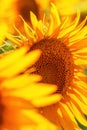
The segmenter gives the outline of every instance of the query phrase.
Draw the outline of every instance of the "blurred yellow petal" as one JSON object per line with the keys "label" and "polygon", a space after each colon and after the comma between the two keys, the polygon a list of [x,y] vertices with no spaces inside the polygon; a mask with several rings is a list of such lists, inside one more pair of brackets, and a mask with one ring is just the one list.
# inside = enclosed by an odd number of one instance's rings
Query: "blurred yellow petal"
{"label": "blurred yellow petal", "polygon": [[37,75],[21,75],[23,76],[18,76],[11,79],[9,79],[5,80],[2,84],[3,87],[4,85],[4,88],[12,88],[10,89],[16,88],[20,88],[26,86],[31,83],[40,81],[42,79],[41,76]]}
{"label": "blurred yellow petal", "polygon": [[21,46],[23,44],[20,44],[18,40],[13,37],[13,35],[7,34],[6,37],[18,46]]}
{"label": "blurred yellow petal", "polygon": [[78,33],[76,32],[79,32],[85,24],[87,20],[87,16],[80,24],[81,25],[78,25],[77,29],[74,29],[76,30],[70,33],[70,37],[76,34]]}
{"label": "blurred yellow petal", "polygon": [[5,37],[8,31],[8,29],[7,25],[3,23],[4,24],[0,24],[0,45],[4,43],[3,42],[5,39]]}
{"label": "blurred yellow petal", "polygon": [[[21,58],[27,51],[28,50],[27,47],[23,47],[23,48],[16,50],[12,53],[11,53],[3,58],[1,59],[0,60],[1,65],[0,66],[0,70],[2,70],[9,66],[12,66],[10,65],[15,64],[15,62]],[[14,52],[15,52],[15,53],[14,54]]]}
{"label": "blurred yellow petal", "polygon": [[38,107],[42,107],[47,106],[53,103],[56,103],[62,99],[62,96],[57,94],[53,94],[55,95],[49,95],[51,96],[44,97],[40,99],[35,99],[37,100],[32,101],[33,104]]}
{"label": "blurred yellow petal", "polygon": [[63,28],[63,32],[62,29],[58,37],[60,38],[72,31],[74,30],[78,23],[80,16],[80,12],[78,10],[77,15],[77,16],[75,20],[72,25],[71,25],[68,27],[64,29]]}
{"label": "blurred yellow petal", "polygon": [[[61,21],[56,7],[52,2],[51,4],[51,13],[54,15],[52,16],[57,18],[53,20],[57,21],[56,22],[56,23],[58,27],[61,23]],[[56,27],[55,23],[54,24]]]}
{"label": "blurred yellow petal", "polygon": [[87,33],[86,34],[87,30],[87,26],[86,26],[84,27],[83,27],[81,31],[80,31],[74,36],[72,37],[74,38],[70,38],[71,43],[73,41],[78,41],[79,39],[79,42],[82,38],[86,38],[85,37]]}
{"label": "blurred yellow petal", "polygon": [[36,33],[23,19],[25,31],[28,38],[33,38],[35,41],[36,37]]}
{"label": "blurred yellow petal", "polygon": [[34,99],[39,98],[50,94],[56,91],[57,87],[56,89],[56,86],[52,85],[40,84],[36,83],[38,84],[32,84],[25,87],[13,89],[11,91],[7,91],[7,88],[6,91],[4,89],[3,96],[8,96],[8,95],[22,98],[28,100],[34,100],[32,99],[36,100]]}
{"label": "blurred yellow petal", "polygon": [[[25,115],[30,117],[28,118],[30,118],[36,122],[38,126],[38,129],[41,130],[48,130],[48,129],[52,130],[56,130],[57,128],[57,127],[45,118],[37,113],[31,110],[29,111],[21,111],[25,114],[27,114]],[[44,123],[44,127],[43,125]]]}
{"label": "blurred yellow petal", "polygon": [[50,21],[48,33],[48,36],[52,34],[54,27],[54,21],[51,15],[50,17]]}
{"label": "blurred yellow petal", "polygon": [[37,20],[36,14],[35,16],[33,12],[30,12],[30,16],[32,25],[34,29],[36,29],[38,21]]}
{"label": "blurred yellow petal", "polygon": [[[31,66],[37,61],[40,56],[41,52],[39,50],[33,51],[28,54],[27,54],[23,57],[19,59],[21,60],[19,64],[18,63],[18,59],[13,66],[10,66],[10,68],[6,69],[2,71],[1,71],[0,75],[3,77],[10,77],[16,75],[21,72],[22,72],[27,68],[30,66]],[[14,72],[14,70],[15,70],[15,71]]]}

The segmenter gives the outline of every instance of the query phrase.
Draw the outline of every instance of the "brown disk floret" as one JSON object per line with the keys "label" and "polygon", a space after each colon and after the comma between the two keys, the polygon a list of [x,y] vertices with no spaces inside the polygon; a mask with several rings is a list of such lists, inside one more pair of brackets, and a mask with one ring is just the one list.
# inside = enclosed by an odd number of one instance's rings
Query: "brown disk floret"
{"label": "brown disk floret", "polygon": [[71,85],[71,84],[73,77],[74,69],[73,60],[70,50],[69,52],[69,48],[63,43],[61,39],[50,39],[46,38],[38,42],[31,47],[31,50],[38,49],[40,49],[42,52],[40,59],[38,60],[34,66],[36,69],[36,71],[34,73],[38,74],[42,76],[42,82],[52,84],[54,84],[58,86],[58,91],[56,92],[61,93],[65,92],[66,88]]}

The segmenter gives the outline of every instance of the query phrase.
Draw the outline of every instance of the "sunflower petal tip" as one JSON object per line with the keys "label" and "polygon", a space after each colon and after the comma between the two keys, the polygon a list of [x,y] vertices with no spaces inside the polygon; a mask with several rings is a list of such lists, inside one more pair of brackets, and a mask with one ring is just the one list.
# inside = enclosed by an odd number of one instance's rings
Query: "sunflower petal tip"
{"label": "sunflower petal tip", "polygon": [[30,11],[30,15],[36,15],[31,11]]}
{"label": "sunflower petal tip", "polygon": [[87,21],[87,17],[86,15],[86,19]]}

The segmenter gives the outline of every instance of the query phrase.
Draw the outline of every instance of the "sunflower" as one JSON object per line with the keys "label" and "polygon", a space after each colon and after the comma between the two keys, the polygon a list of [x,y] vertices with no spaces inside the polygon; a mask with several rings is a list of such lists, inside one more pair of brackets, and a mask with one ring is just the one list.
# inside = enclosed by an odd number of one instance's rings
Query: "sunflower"
{"label": "sunflower", "polygon": [[17,9],[19,15],[20,15],[26,20],[24,21],[29,21],[30,16],[28,15],[30,15],[29,12],[31,11],[35,13],[38,18],[39,16],[39,8],[35,0],[24,0],[26,1],[20,0],[15,0],[16,9]]}
{"label": "sunflower", "polygon": [[22,0],[14,0],[14,6],[15,4],[17,14],[15,19],[14,24],[15,24],[17,28],[21,30],[21,32],[24,32],[23,23],[23,22],[18,15],[21,15],[26,22],[29,23],[30,21],[30,13],[28,12],[32,11],[34,14],[35,12],[35,14],[38,18],[39,19],[40,18],[42,14],[40,10],[40,8],[36,1],[34,0],[24,0],[26,1]]}
{"label": "sunflower", "polygon": [[[69,17],[65,17],[64,21],[61,21],[58,11],[56,7],[52,2],[49,16],[45,15],[44,14],[43,20],[37,20],[37,17],[31,12],[30,11],[31,21],[32,27],[30,26],[22,19],[24,23],[24,28],[26,33],[25,37],[16,27],[16,30],[19,34],[20,39],[16,37],[16,38],[8,34],[7,38],[19,46],[23,46],[28,45],[30,49],[29,50],[30,52],[36,49],[40,49],[42,51],[41,55],[39,59],[32,67],[36,69],[31,72],[31,74],[38,74],[42,76],[42,80],[39,82],[41,82],[58,86],[57,87],[57,89],[56,93],[61,97],[57,99],[57,103],[54,102],[51,106],[49,103],[46,103],[44,107],[43,103],[40,108],[38,108],[40,114],[48,120],[57,126],[57,129],[60,130],[64,129],[65,130],[80,130],[80,128],[77,123],[77,120],[83,125],[87,127],[87,121],[85,117],[86,114],[87,116],[87,89],[86,76],[84,73],[84,68],[87,64],[87,33],[87,27],[86,23],[87,17],[80,23],[79,24],[80,14],[79,10],[77,11],[77,15],[75,19],[72,23],[68,23],[69,19]],[[49,85],[48,90],[50,86],[51,85]],[[51,100],[48,101],[51,102]]]}
{"label": "sunflower", "polygon": [[[1,0],[0,3],[1,1],[0,6],[0,25],[1,27],[3,23],[4,23],[8,30],[6,31],[11,33],[13,33],[11,34],[16,33],[13,31],[15,31],[13,26],[10,26],[16,24],[17,27],[21,29],[22,29],[23,24],[21,20],[18,15],[21,15],[25,20],[25,21],[29,22],[30,15],[29,14],[30,10],[35,13],[38,18],[40,18],[41,14],[39,10],[41,9],[39,7],[35,0],[24,0],[26,1],[22,0],[9,0],[7,3],[7,0]],[[7,15],[6,13],[7,11]],[[3,5],[5,6],[2,6]]]}
{"label": "sunflower", "polygon": [[[40,115],[37,108],[41,107],[42,106],[46,106],[46,104],[51,104],[54,102],[56,103],[58,98],[60,98],[62,97],[57,94],[53,94],[57,89],[58,88],[54,85],[51,85],[51,88],[49,84],[38,83],[41,79],[41,76],[33,74],[34,75],[30,74],[31,70],[33,70],[32,65],[37,61],[40,56],[41,52],[40,50],[37,50],[29,52],[27,47],[23,47],[21,48],[16,50],[0,58],[0,103],[0,129],[2,130],[46,130],[50,129],[51,130],[56,130],[56,125],[55,125],[48,120],[44,118],[44,117]],[[24,72],[28,67],[28,72]],[[44,125],[44,129],[43,129],[43,125]],[[21,61],[20,62],[20,63],[17,62]]]}

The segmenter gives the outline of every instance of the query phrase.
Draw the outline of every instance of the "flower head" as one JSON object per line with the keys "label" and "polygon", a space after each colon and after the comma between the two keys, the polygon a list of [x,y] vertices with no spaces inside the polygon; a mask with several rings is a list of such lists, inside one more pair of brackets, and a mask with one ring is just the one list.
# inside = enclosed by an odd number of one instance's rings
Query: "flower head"
{"label": "flower head", "polygon": [[[38,74],[42,76],[42,82],[45,83],[52,84],[57,86],[56,94],[57,94],[62,98],[58,98],[57,103],[53,102],[53,106],[48,103],[44,107],[43,103],[40,108],[38,108],[40,114],[44,116],[47,119],[56,125],[58,130],[62,130],[63,127],[64,129],[65,130],[69,130],[80,129],[76,121],[77,120],[82,124],[87,127],[87,120],[86,120],[84,115],[87,115],[87,97],[86,99],[87,91],[85,79],[86,77],[83,71],[84,68],[87,64],[87,34],[86,17],[79,25],[79,22],[80,14],[78,10],[76,19],[71,23],[68,23],[69,19],[69,17],[65,18],[62,22],[59,16],[58,12],[54,4],[51,4],[51,12],[49,16],[44,15],[43,20],[38,21],[37,18],[32,12],[30,13],[31,17],[31,21],[32,27],[27,24],[23,19],[26,36],[23,36],[20,31],[16,29],[19,34],[21,38],[20,39],[7,35],[7,37],[19,46],[28,45],[30,49],[29,48],[30,54],[32,50],[39,49],[43,52],[42,53],[39,59],[33,66],[36,69],[30,73],[34,74]],[[49,85],[48,89],[51,86]]]}

